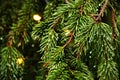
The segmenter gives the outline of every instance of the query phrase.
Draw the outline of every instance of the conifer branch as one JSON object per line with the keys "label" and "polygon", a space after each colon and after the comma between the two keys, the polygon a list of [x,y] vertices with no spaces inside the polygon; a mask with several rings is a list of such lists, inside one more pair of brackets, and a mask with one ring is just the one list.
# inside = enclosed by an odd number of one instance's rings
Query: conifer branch
{"label": "conifer branch", "polygon": [[102,18],[101,17],[105,10],[109,1],[110,0],[106,0],[103,6],[100,11],[100,14],[99,12],[97,19],[96,17],[96,21],[98,21]]}

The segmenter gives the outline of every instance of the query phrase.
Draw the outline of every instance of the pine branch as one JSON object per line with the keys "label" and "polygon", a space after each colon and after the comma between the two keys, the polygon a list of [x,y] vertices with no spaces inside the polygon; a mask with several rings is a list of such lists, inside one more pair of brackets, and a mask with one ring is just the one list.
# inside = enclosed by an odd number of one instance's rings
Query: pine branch
{"label": "pine branch", "polygon": [[22,54],[14,47],[11,47],[7,46],[9,47],[4,47],[1,51],[2,55],[1,53],[0,69],[0,73],[1,71],[0,76],[0,80],[19,80],[20,77],[23,77],[21,76],[23,72],[23,66],[21,65],[24,65],[24,62]]}
{"label": "pine branch", "polygon": [[110,0],[106,0],[103,6],[100,11],[100,14],[99,12],[97,19],[96,17],[96,21],[102,20],[101,19],[101,17],[105,10],[109,1]]}

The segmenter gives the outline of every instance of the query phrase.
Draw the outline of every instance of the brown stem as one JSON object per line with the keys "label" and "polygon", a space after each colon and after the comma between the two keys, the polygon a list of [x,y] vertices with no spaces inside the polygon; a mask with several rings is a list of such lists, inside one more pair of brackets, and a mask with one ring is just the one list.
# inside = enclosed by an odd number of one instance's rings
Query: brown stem
{"label": "brown stem", "polygon": [[12,47],[13,42],[13,38],[10,36],[8,39],[7,43],[6,44],[7,46]]}
{"label": "brown stem", "polygon": [[80,52],[78,52],[77,55],[77,59],[80,59]]}
{"label": "brown stem", "polygon": [[79,13],[81,16],[83,14],[83,10],[84,6],[82,6],[84,5],[80,6]]}
{"label": "brown stem", "polygon": [[49,63],[49,61],[48,61],[44,63],[43,66],[44,67],[46,67]]}
{"label": "brown stem", "polygon": [[115,13],[113,7],[111,7],[112,11],[111,9],[111,13],[112,17],[111,15],[112,21],[112,32],[113,40],[115,40],[116,36],[117,36],[115,32],[115,28],[116,24],[115,19]]}
{"label": "brown stem", "polygon": [[110,0],[106,0],[103,6],[100,11],[100,14],[99,12],[97,19],[96,17],[96,21],[98,21],[102,18],[101,17],[105,10],[109,1]]}
{"label": "brown stem", "polygon": [[83,14],[83,10],[86,2],[86,0],[83,0],[82,6],[81,4],[79,7],[79,14],[82,15]]}
{"label": "brown stem", "polygon": [[66,3],[70,2],[68,0],[64,0],[65,4]]}
{"label": "brown stem", "polygon": [[64,48],[71,42],[74,35],[74,33],[71,33],[71,35],[69,39],[63,47]]}
{"label": "brown stem", "polygon": [[57,18],[55,21],[55,22],[52,27],[54,30],[55,28],[58,23],[60,18]]}
{"label": "brown stem", "polygon": [[108,55],[105,53],[106,65],[108,64]]}
{"label": "brown stem", "polygon": [[106,66],[108,63],[108,55],[107,54],[105,45],[103,45],[104,53],[105,60],[106,62]]}
{"label": "brown stem", "polygon": [[80,54],[83,50],[84,52],[82,43],[80,43],[78,44],[79,50],[77,53],[77,59],[80,59],[81,54]]}

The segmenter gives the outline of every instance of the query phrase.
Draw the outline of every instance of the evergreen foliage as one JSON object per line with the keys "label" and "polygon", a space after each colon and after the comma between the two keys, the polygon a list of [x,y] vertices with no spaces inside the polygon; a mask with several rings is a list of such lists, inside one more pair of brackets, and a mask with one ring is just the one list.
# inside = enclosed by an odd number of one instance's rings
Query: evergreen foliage
{"label": "evergreen foliage", "polygon": [[[120,56],[119,52],[120,42],[120,33],[119,35],[120,29],[120,10],[119,12],[120,6],[120,2],[117,0],[30,0],[20,1],[16,0],[6,1],[1,0],[0,3],[1,4],[0,9],[0,40],[1,45],[0,46],[0,80],[119,80],[120,72]],[[33,20],[33,16],[36,14],[41,18],[37,21]]]}

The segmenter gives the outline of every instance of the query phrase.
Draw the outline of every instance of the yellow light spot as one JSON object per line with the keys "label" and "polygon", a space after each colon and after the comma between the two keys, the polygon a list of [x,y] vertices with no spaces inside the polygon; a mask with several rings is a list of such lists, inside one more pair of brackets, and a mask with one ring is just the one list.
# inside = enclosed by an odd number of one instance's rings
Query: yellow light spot
{"label": "yellow light spot", "polygon": [[66,29],[65,31],[65,35],[68,36],[70,36],[71,33],[70,30]]}
{"label": "yellow light spot", "polygon": [[24,58],[18,58],[16,62],[18,65],[24,65]]}
{"label": "yellow light spot", "polygon": [[34,14],[33,17],[34,20],[36,21],[40,21],[42,17],[38,14]]}
{"label": "yellow light spot", "polygon": [[70,32],[70,30],[66,29],[65,32]]}

